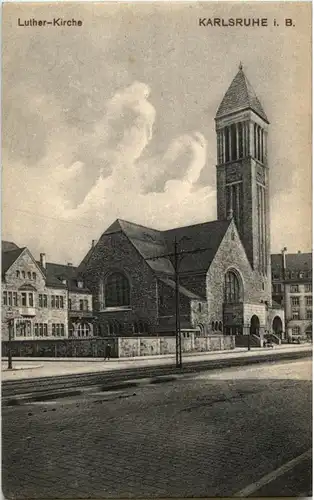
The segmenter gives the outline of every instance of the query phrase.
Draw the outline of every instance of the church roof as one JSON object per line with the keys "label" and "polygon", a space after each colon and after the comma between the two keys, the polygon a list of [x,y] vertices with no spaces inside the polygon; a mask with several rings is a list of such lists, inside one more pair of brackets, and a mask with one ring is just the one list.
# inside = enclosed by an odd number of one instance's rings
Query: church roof
{"label": "church roof", "polygon": [[228,89],[220,105],[216,114],[216,119],[245,109],[251,109],[269,124],[268,119],[257,96],[256,95],[254,90],[247,78],[241,66],[240,66],[239,70]]}
{"label": "church roof", "polygon": [[164,231],[157,230],[123,220],[117,219],[104,233],[105,236],[116,232],[123,232],[144,259],[156,274],[169,275],[174,275],[173,260],[173,256],[169,255],[174,253],[174,238],[178,243],[178,251],[184,254],[180,266],[180,273],[199,272],[206,272],[215,256],[222,240],[230,223],[230,220],[216,221],[208,222],[176,228]]}

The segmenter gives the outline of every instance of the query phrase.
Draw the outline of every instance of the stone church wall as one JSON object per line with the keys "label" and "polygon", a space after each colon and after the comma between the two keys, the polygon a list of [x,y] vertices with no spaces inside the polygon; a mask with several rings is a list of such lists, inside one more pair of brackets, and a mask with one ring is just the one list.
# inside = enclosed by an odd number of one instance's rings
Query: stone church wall
{"label": "stone church wall", "polygon": [[[122,323],[123,331],[130,335],[132,328],[132,323],[137,320],[142,320],[147,322],[152,329],[157,323],[157,283],[156,278],[152,271],[138,252],[125,235],[121,231],[109,234],[104,234],[99,241],[96,246],[89,262],[84,276],[87,287],[92,291],[94,300],[94,311],[99,317],[100,330],[106,333],[106,323],[108,319],[116,319]],[[130,308],[112,311],[106,311],[104,304],[102,293],[102,283],[104,279],[109,272],[120,271],[125,273],[129,280],[131,300]]]}
{"label": "stone church wall", "polygon": [[[263,290],[263,283],[261,278],[257,273],[253,271],[245,252],[237,232],[234,222],[232,222],[229,227],[221,244],[211,265],[207,274],[207,295],[209,315],[209,321],[223,321],[224,285],[224,276],[229,269],[235,269],[241,277],[244,290],[243,302],[247,304],[254,304],[265,311],[265,306],[261,301],[267,301],[268,297],[268,293],[267,289]],[[260,319],[265,325],[264,313]]]}

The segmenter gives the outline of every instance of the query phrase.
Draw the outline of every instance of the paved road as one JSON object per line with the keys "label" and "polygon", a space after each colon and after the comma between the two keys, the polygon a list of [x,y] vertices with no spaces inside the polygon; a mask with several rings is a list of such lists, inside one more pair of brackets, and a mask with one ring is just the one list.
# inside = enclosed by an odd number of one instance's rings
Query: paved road
{"label": "paved road", "polygon": [[[160,356],[146,356],[130,358],[112,358],[109,362],[99,358],[51,358],[47,359],[43,358],[13,358],[13,370],[7,370],[7,360],[2,360],[2,370],[1,377],[2,381],[24,379],[29,379],[39,377],[55,376],[85,373],[102,372],[147,366],[175,365],[175,355],[164,355]],[[239,357],[248,358],[253,357],[257,354],[260,356],[266,356],[272,353],[289,353],[312,350],[312,344],[293,345],[289,344],[283,344],[272,349],[266,348],[253,348],[249,351],[244,348],[236,348],[232,350],[204,352],[202,353],[183,353],[183,364],[193,362],[198,362],[215,359],[230,359]]]}
{"label": "paved road", "polygon": [[6,498],[22,499],[43,498],[110,498],[231,496],[237,494],[253,496],[311,496],[311,458],[306,452],[311,448],[311,382],[312,364],[310,358],[299,361],[277,363],[207,372],[192,376],[188,380],[156,384],[121,392],[92,394],[83,397],[4,408],[2,413],[3,427],[3,491]]}

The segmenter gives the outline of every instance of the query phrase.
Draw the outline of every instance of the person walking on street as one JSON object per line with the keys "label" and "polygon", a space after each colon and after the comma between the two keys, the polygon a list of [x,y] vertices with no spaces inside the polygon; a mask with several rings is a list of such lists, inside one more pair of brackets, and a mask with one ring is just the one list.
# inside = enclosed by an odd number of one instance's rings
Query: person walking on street
{"label": "person walking on street", "polygon": [[111,346],[108,342],[105,348],[105,356],[104,360],[108,359],[109,360],[110,360],[111,350]]}

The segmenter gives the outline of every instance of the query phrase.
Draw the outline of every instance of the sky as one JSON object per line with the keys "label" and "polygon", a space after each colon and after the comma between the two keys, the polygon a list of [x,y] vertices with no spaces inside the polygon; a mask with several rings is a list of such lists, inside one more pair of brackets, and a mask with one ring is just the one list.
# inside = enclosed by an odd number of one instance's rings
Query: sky
{"label": "sky", "polygon": [[[269,154],[271,227],[271,250],[278,253],[286,245],[288,252],[311,251],[311,12],[309,3],[208,3],[142,3],[101,3],[3,4],[2,117],[2,238],[28,247],[37,259],[40,252],[46,252],[47,261],[78,264],[90,248],[93,239],[97,240],[117,217],[161,230],[216,219],[216,154],[215,113],[241,62],[245,73],[261,102],[270,122],[268,140]],[[268,19],[268,27],[199,27],[199,18],[263,17]],[[83,20],[82,27],[20,27],[17,22],[32,19],[50,20],[55,18]],[[292,18],[295,26],[285,27],[285,18]]]}

